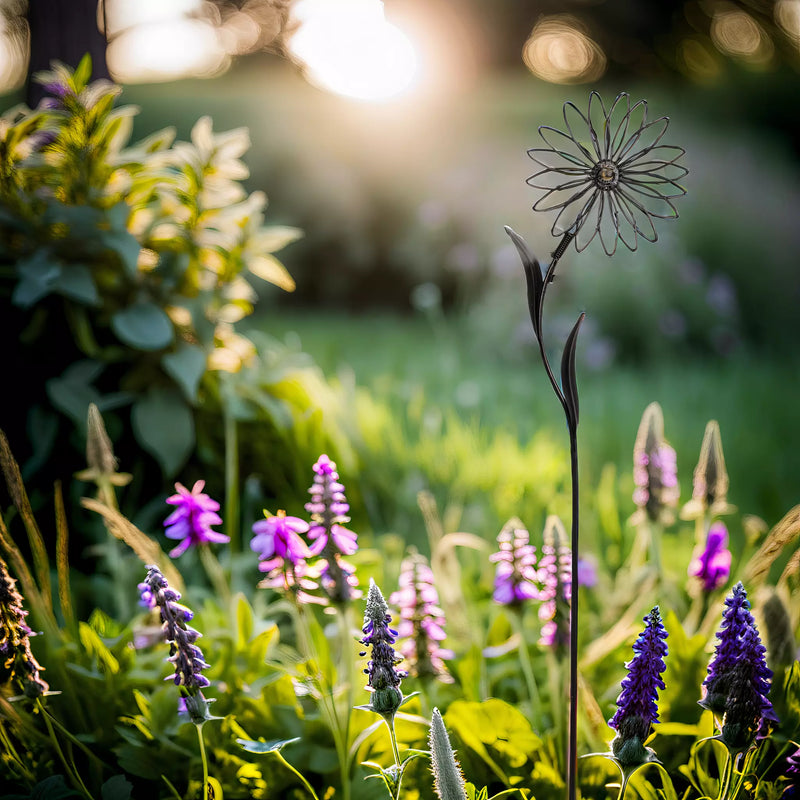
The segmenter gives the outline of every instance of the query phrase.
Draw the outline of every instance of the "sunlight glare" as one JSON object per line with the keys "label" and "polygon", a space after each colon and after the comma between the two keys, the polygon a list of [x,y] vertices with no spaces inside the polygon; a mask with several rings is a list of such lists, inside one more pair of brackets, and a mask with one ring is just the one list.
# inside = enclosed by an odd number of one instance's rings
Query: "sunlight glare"
{"label": "sunlight glare", "polygon": [[115,80],[123,83],[164,81],[189,76],[209,76],[218,73],[227,66],[228,60],[213,27],[207,23],[197,20],[177,18],[167,21],[138,25],[127,30],[113,40],[107,50],[108,66]]}
{"label": "sunlight glare", "polygon": [[375,101],[389,99],[410,89],[417,76],[417,56],[414,46],[403,32],[385,20],[381,0],[299,0],[293,11],[293,17],[301,25],[289,42],[290,53],[304,66],[309,80],[323,89],[357,99]]}

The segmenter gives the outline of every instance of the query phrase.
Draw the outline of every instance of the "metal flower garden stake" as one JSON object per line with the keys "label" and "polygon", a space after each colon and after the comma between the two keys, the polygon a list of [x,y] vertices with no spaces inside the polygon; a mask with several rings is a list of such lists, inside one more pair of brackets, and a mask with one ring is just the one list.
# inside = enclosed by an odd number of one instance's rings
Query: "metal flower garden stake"
{"label": "metal flower garden stake", "polygon": [[[536,211],[557,211],[551,234],[561,238],[544,273],[522,238],[509,228],[505,229],[519,252],[525,272],[530,315],[544,369],[566,416],[570,446],[572,501],[571,539],[572,559],[572,586],[578,587],[579,535],[579,497],[577,440],[579,405],[576,377],[576,348],[578,332],[586,314],[581,313],[565,342],[558,381],[550,364],[543,338],[543,309],[547,291],[559,261],[573,242],[580,253],[597,238],[608,256],[615,254],[619,242],[635,252],[640,237],[651,242],[658,240],[653,219],[675,219],[678,215],[672,200],[685,194],[685,189],[677,183],[689,170],[677,163],[685,153],[684,148],[661,144],[670,120],[666,116],[648,122],[646,100],[631,103],[628,93],[620,93],[608,109],[596,92],[591,92],[586,115],[570,101],[562,106],[566,132],[545,125],[538,128],[545,146],[528,150],[529,156],[542,168],[526,181],[544,192],[532,207]],[[574,592],[570,609],[569,730],[566,759],[568,800],[576,798],[577,774],[577,662],[578,600]]]}

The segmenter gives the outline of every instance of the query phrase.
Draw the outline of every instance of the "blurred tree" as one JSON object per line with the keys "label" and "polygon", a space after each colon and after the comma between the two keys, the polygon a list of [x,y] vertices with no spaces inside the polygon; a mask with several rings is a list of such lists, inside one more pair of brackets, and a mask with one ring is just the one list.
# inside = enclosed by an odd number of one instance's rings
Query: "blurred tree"
{"label": "blurred tree", "polygon": [[30,55],[26,93],[26,102],[31,108],[35,107],[44,95],[43,87],[29,79],[35,72],[49,69],[52,60],[58,60],[74,68],[86,52],[91,55],[93,66],[93,77],[98,78],[110,78],[106,62],[106,34],[98,27],[105,19],[104,8],[106,0],[100,0],[100,7],[97,0],[29,0],[27,16],[30,32]]}

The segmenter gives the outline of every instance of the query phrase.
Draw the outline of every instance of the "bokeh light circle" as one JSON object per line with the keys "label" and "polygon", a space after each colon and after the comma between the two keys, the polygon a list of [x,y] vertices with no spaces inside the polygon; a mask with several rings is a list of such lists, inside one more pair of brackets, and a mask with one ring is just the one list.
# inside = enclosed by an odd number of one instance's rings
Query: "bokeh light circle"
{"label": "bokeh light circle", "polygon": [[571,15],[554,15],[541,19],[533,29],[523,49],[523,58],[527,66],[534,75],[549,82],[558,83],[580,83],[596,81],[602,76],[606,68],[606,57],[599,45],[588,36],[581,21]]}

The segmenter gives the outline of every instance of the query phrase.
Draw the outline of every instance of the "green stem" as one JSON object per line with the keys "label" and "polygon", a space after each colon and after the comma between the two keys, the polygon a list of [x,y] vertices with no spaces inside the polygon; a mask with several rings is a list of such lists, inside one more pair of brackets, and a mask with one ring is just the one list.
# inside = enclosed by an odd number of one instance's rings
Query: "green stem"
{"label": "green stem", "polygon": [[318,796],[309,782],[293,765],[289,763],[277,748],[274,752],[282,764],[293,773],[297,776],[315,800],[319,800]]}
{"label": "green stem", "polygon": [[240,545],[239,470],[239,456],[237,426],[236,421],[226,401],[223,408],[225,455],[225,530],[230,539],[229,549],[230,557],[230,565],[232,569],[234,555],[240,551]]}
{"label": "green stem", "polygon": [[[305,616],[306,611],[299,602],[295,602],[293,606],[296,614],[296,626],[298,637],[298,642],[305,658],[313,664],[318,673],[313,677],[318,686],[320,699],[328,726],[333,736],[338,759],[342,784],[342,800],[350,800],[350,775],[351,757],[348,747],[347,734],[342,728],[340,719],[333,696],[332,689],[319,671],[319,659],[315,649]],[[347,716],[349,723],[350,711],[348,707]]]}
{"label": "green stem", "polygon": [[719,792],[718,800],[726,800],[731,783],[733,774],[733,765],[734,755],[730,750],[728,753],[721,778]]}
{"label": "green stem", "polygon": [[24,779],[32,783],[35,777],[33,773],[29,770],[17,752],[10,735],[7,731],[4,724],[0,721],[0,741],[2,741],[6,751],[9,755],[16,768]]}
{"label": "green stem", "polygon": [[541,700],[534,674],[529,651],[525,639],[523,627],[523,610],[522,606],[517,606],[512,609],[515,622],[520,640],[519,649],[520,661],[528,692],[531,709],[531,716],[535,719],[540,719],[541,715]]}
{"label": "green stem", "polygon": [[399,770],[400,764],[400,760],[399,751],[396,739],[396,734],[394,724],[394,720],[392,717],[391,721],[386,718],[386,723],[389,729],[393,753],[395,761],[395,764]]}
{"label": "green stem", "polygon": [[79,787],[81,791],[88,800],[93,800],[93,797],[83,782],[77,769],[71,764],[69,759],[64,754],[53,726],[53,721],[47,712],[40,698],[36,698],[36,703],[47,727],[50,739],[58,756],[68,775],[75,785]]}
{"label": "green stem", "polygon": [[208,763],[202,728],[203,728],[203,723],[201,723],[196,725],[198,737],[200,754],[203,768],[203,785],[202,800],[209,800],[209,782]]}
{"label": "green stem", "polygon": [[219,561],[210,548],[208,544],[202,544],[198,547],[201,562],[208,577],[218,597],[226,606],[229,605],[231,597],[230,588],[226,579],[225,573]]}

